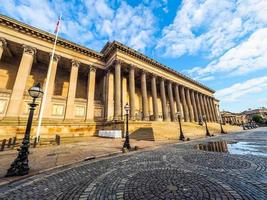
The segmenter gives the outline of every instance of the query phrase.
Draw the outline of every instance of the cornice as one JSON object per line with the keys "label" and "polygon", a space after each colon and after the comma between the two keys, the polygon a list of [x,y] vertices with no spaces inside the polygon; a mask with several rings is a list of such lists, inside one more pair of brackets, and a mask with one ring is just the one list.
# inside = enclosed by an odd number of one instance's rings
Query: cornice
{"label": "cornice", "polygon": [[112,43],[108,42],[101,51],[101,53],[103,53],[106,61],[107,60],[108,60],[116,50],[119,50],[135,57],[146,62],[147,63],[151,64],[154,66],[164,70],[180,77],[205,89],[213,93],[215,92],[215,91],[185,75],[181,73],[174,70],[167,66],[162,64],[155,60],[150,58],[147,56],[129,47],[128,47],[117,41],[113,41]]}
{"label": "cornice", "polygon": [[[6,16],[0,14],[0,25],[7,27],[21,33],[26,34],[31,36],[42,40],[53,44],[55,40],[55,35],[49,33],[33,27],[13,19]],[[77,44],[61,38],[59,36],[57,43],[57,45],[61,46],[67,49],[72,49],[70,50],[75,51],[87,56],[96,58],[102,60],[103,60],[103,54],[90,49]]]}

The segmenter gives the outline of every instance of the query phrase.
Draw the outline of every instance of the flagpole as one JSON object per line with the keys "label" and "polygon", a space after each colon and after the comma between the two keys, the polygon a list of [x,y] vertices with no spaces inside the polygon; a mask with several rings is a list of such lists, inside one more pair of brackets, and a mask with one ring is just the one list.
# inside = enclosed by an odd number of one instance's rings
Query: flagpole
{"label": "flagpole", "polygon": [[56,47],[58,36],[62,14],[61,14],[59,19],[59,23],[57,29],[56,35],[53,47],[52,53],[49,64],[47,75],[46,79],[45,88],[41,105],[38,121],[38,124],[36,134],[37,142],[39,142],[39,139],[41,128],[43,116],[45,104],[47,99],[47,94],[48,86],[50,81],[50,77],[52,68],[53,61],[55,53]]}

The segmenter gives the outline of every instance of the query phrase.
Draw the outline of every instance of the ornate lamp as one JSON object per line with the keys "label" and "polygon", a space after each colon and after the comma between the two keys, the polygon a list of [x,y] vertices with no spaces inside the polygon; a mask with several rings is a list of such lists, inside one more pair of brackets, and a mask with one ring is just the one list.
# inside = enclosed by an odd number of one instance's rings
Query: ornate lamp
{"label": "ornate lamp", "polygon": [[203,115],[203,120],[205,124],[206,130],[206,136],[210,136],[209,137],[211,136],[208,129],[207,122],[206,115]]}
{"label": "ornate lamp", "polygon": [[178,120],[180,132],[179,139],[183,141],[184,141],[185,138],[183,132],[181,124],[181,114],[182,113],[178,112],[176,114]]}
{"label": "ornate lamp", "polygon": [[24,137],[21,145],[19,151],[17,158],[14,160],[7,172],[6,177],[11,176],[16,176],[20,175],[20,176],[28,174],[30,167],[29,169],[28,157],[29,151],[28,151],[30,144],[30,134],[32,123],[35,107],[38,105],[35,103],[36,99],[42,96],[43,92],[40,86],[40,83],[37,83],[36,85],[32,87],[28,90],[29,94],[33,99],[32,103],[29,104],[30,108],[30,111],[28,119]]}
{"label": "ornate lamp", "polygon": [[129,115],[130,107],[128,103],[124,106],[124,107],[126,114],[126,136],[125,141],[123,147],[124,148],[131,149],[130,145],[129,134],[128,126],[129,120]]}

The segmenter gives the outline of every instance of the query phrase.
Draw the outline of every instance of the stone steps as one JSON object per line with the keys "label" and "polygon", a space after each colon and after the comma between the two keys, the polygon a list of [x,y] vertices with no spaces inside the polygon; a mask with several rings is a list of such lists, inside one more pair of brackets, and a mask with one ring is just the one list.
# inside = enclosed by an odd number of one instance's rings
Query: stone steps
{"label": "stone steps", "polygon": [[[141,126],[139,125],[141,124],[131,123],[129,125],[129,129],[131,134],[131,138],[142,140],[176,140],[179,138],[180,132],[179,126],[178,122],[148,122],[145,127]],[[198,138],[204,137],[206,136],[206,132],[205,125],[201,126],[196,123],[182,122],[182,127],[184,134],[185,138],[195,139]],[[208,127],[210,134],[217,135],[215,134],[220,134],[220,125],[217,123],[208,123]],[[227,126],[223,126],[224,130],[228,132],[236,131],[240,131],[242,127],[235,126],[225,125]]]}

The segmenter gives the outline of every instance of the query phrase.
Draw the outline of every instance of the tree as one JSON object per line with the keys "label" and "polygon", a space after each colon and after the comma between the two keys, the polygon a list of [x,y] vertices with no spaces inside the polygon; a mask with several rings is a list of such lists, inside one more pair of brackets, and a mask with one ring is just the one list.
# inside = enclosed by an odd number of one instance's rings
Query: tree
{"label": "tree", "polygon": [[259,115],[257,114],[252,116],[252,120],[256,122],[257,123],[263,123],[264,120],[263,120],[262,116]]}

